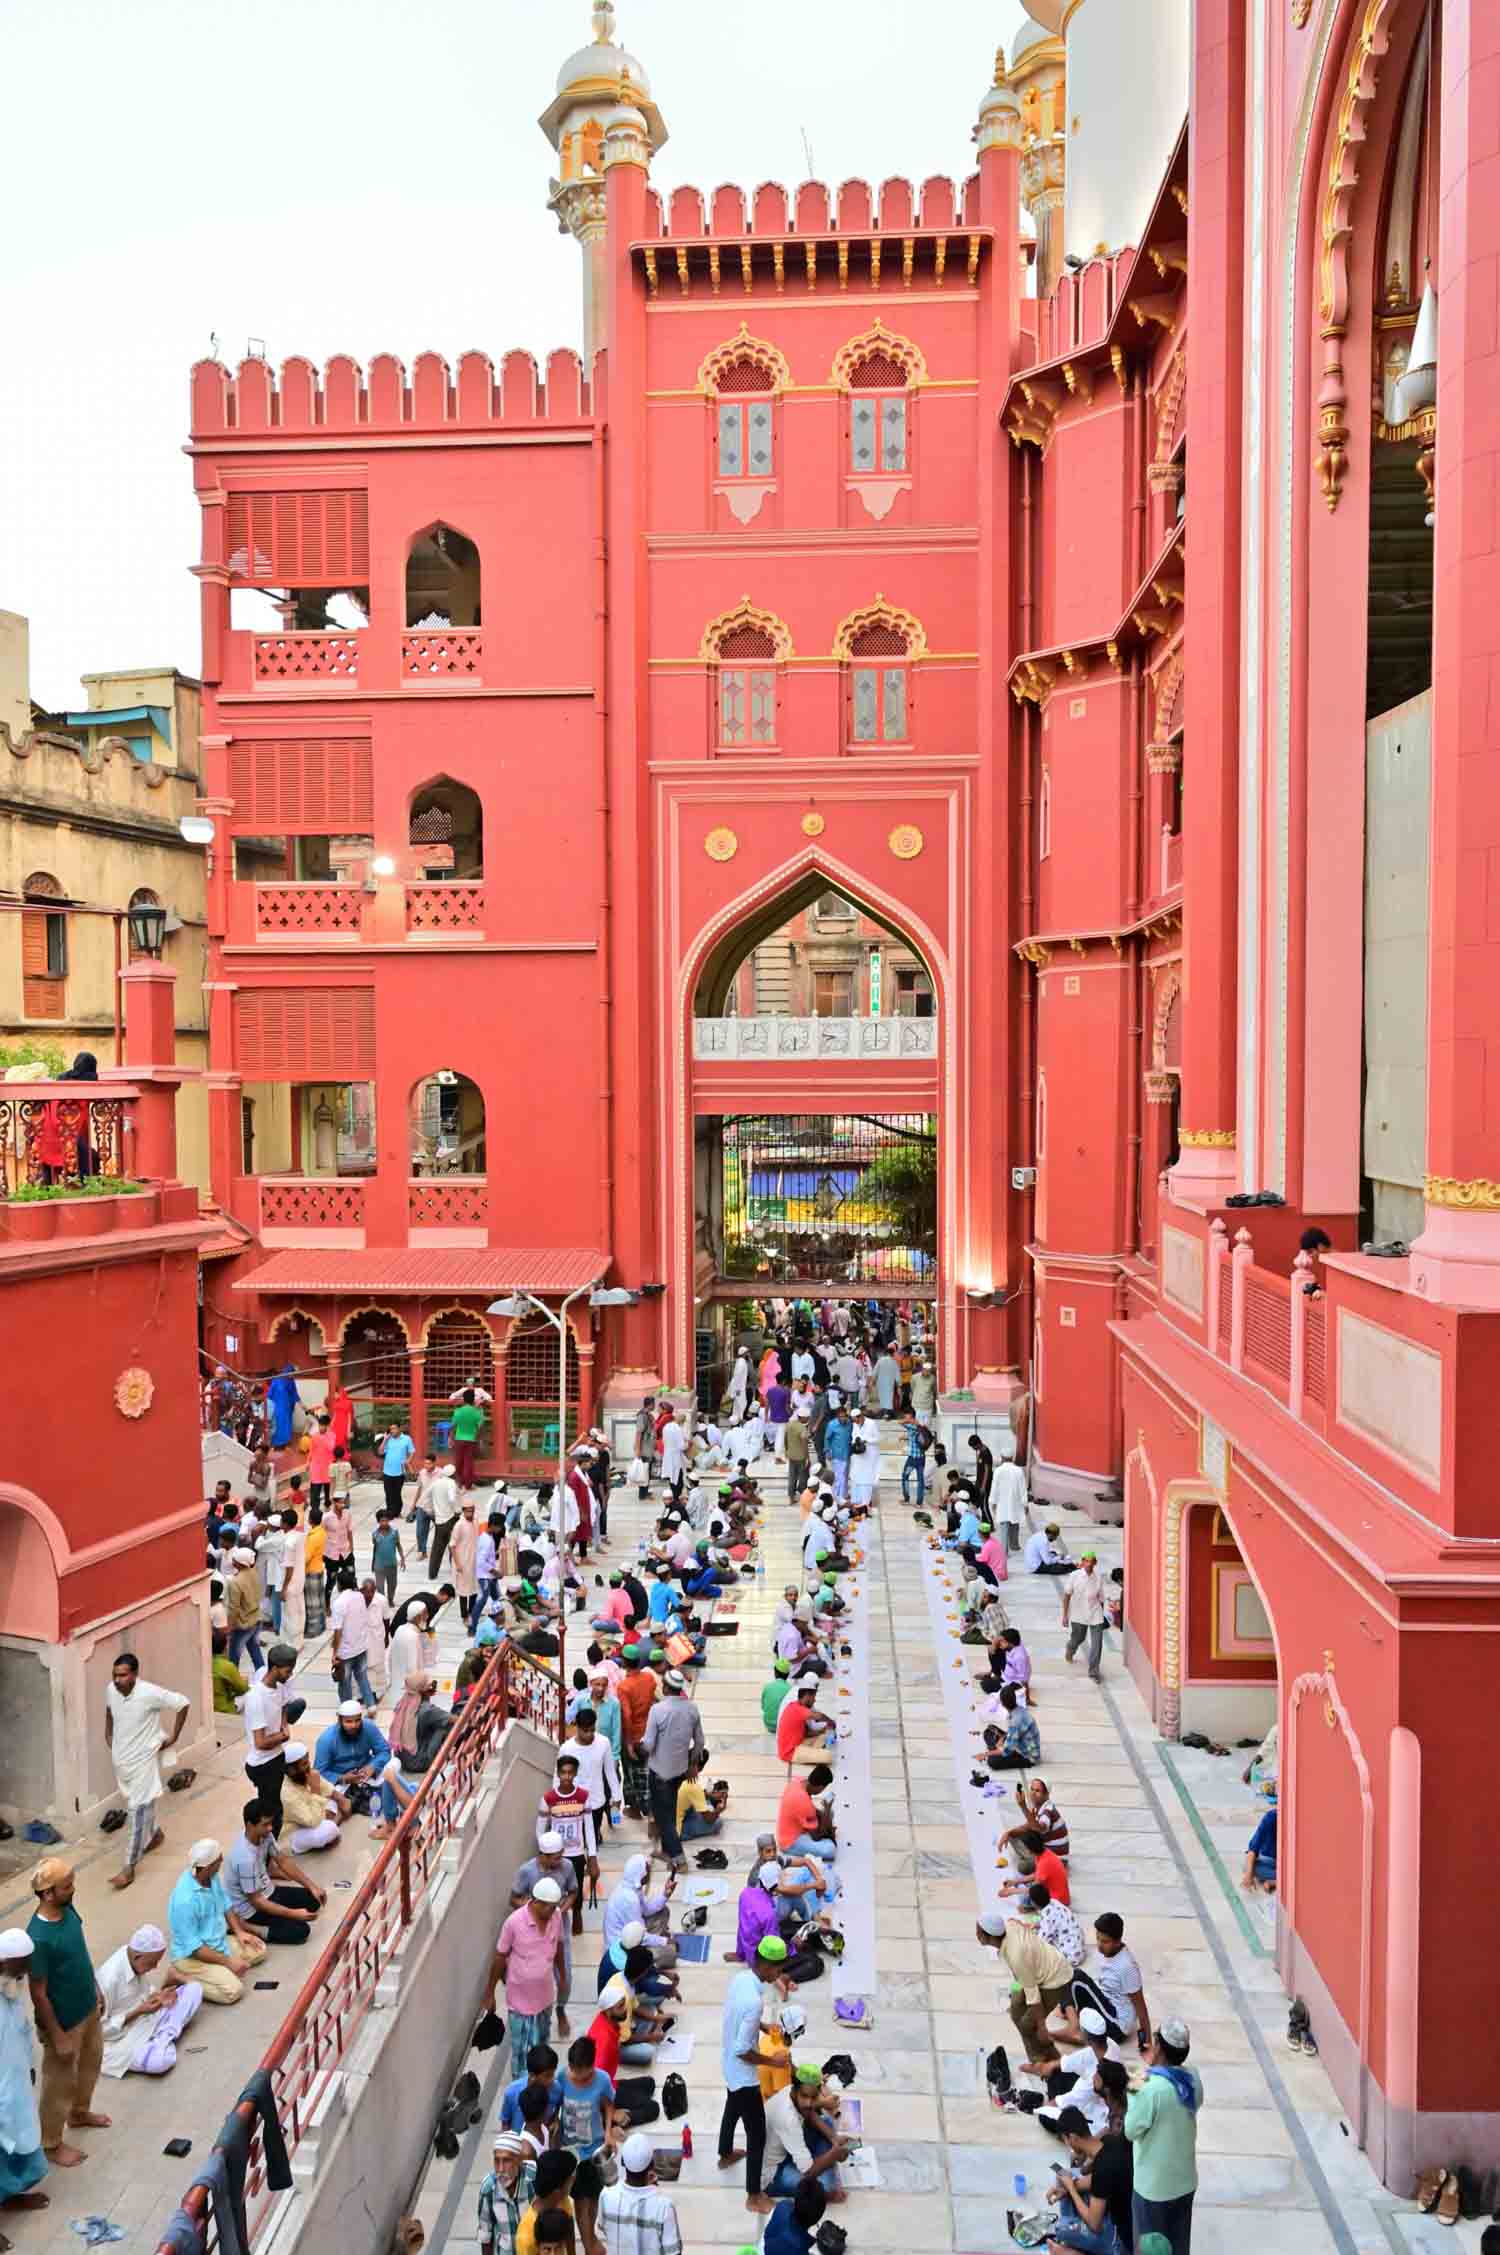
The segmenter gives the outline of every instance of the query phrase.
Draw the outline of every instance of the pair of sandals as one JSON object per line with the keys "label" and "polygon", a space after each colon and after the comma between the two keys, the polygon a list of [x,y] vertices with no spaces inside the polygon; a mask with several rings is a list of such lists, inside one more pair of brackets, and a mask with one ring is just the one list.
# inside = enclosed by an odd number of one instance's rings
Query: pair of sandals
{"label": "pair of sandals", "polygon": [[1308,2010],[1303,2000],[1299,1997],[1294,2000],[1289,2013],[1287,2039],[1289,2048],[1310,2057],[1317,2057],[1319,2048],[1312,2033]]}
{"label": "pair of sandals", "polygon": [[1416,2196],[1418,2207],[1424,2213],[1435,2214],[1439,2223],[1449,2227],[1455,2226],[1465,2206],[1459,2173],[1435,2165],[1423,2171],[1417,2179]]}

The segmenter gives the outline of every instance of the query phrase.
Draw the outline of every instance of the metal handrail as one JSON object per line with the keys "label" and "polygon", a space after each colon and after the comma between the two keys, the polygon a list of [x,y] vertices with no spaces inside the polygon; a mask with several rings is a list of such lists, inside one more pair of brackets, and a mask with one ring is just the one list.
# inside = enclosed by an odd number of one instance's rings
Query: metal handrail
{"label": "metal handrail", "polygon": [[[529,1720],[556,1741],[564,1701],[561,1675],[543,1661],[509,1645],[501,1649],[478,1683],[454,1730],[365,1877],[259,2064],[272,2080],[287,2153],[294,2153],[312,2121],[328,2082],[350,2049],[373,1999],[383,1970],[415,1918],[444,1846],[473,1801],[481,1771],[512,1720]],[[251,2143],[245,2186],[254,2240],[270,2206],[255,2107],[241,2099],[228,2118]],[[218,2245],[207,2192],[195,2184],[185,2193],[180,2209],[197,2228],[205,2255]],[[156,2255],[175,2255],[175,2242],[161,2240]]]}

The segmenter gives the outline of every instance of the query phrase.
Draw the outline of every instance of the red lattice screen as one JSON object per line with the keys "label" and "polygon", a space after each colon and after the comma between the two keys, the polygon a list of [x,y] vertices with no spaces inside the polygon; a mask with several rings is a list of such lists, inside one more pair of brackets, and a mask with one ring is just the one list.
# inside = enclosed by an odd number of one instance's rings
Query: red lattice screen
{"label": "red lattice screen", "polygon": [[849,374],[850,389],[905,389],[907,385],[907,373],[899,363],[883,352],[875,352],[863,358]]}
{"label": "red lattice screen", "polygon": [[235,806],[231,821],[233,828],[307,833],[364,832],[373,824],[372,746],[369,739],[296,739],[234,742],[229,749],[229,789]]}
{"label": "red lattice screen", "polygon": [[1217,1333],[1217,1352],[1220,1358],[1225,1360],[1229,1358],[1232,1336],[1232,1270],[1230,1260],[1224,1259],[1220,1264]]}
{"label": "red lattice screen", "polygon": [[258,934],[326,933],[340,935],[359,935],[362,924],[362,890],[357,886],[332,883],[289,884],[264,882],[255,888],[256,928]]}
{"label": "red lattice screen", "polygon": [[[511,1406],[557,1407],[559,1390],[558,1336],[549,1324],[539,1321],[533,1325],[522,1325],[512,1334],[508,1351],[507,1388]],[[568,1338],[567,1400],[575,1404],[579,1397],[577,1346],[570,1331]]]}
{"label": "red lattice screen", "polygon": [[1244,1356],[1262,1371],[1285,1384],[1290,1372],[1290,1308],[1289,1287],[1284,1280],[1272,1280],[1267,1274],[1251,1269],[1245,1276]]}
{"label": "red lattice screen", "polygon": [[718,380],[717,389],[720,396],[771,392],[776,388],[770,371],[749,359],[735,362],[721,374]]}
{"label": "red lattice screen", "polygon": [[748,627],[738,627],[727,632],[719,643],[719,657],[724,660],[773,660],[777,654],[774,639],[766,630]]}
{"label": "red lattice screen", "polygon": [[361,1181],[321,1180],[280,1180],[266,1176],[260,1183],[260,1220],[262,1229],[362,1228],[365,1218],[365,1184]]}
{"label": "red lattice screen", "polygon": [[878,624],[861,629],[852,639],[850,646],[852,656],[857,659],[904,657],[907,653],[906,637],[902,631],[890,625]]}
{"label": "red lattice screen", "polygon": [[280,493],[231,493],[228,498],[229,571],[233,581],[290,587],[300,585],[327,587],[364,584],[369,579],[368,497],[361,489]]}
{"label": "red lattice screen", "polygon": [[1323,1297],[1306,1296],[1304,1301],[1306,1314],[1304,1385],[1306,1395],[1315,1404],[1326,1407],[1327,1392],[1326,1371],[1327,1304]]}
{"label": "red lattice screen", "polygon": [[241,991],[234,998],[235,1054],[237,1069],[253,1078],[318,1079],[372,1078],[375,1068],[373,989],[267,988]]}
{"label": "red lattice screen", "polygon": [[423,1394],[428,1401],[446,1402],[451,1394],[475,1380],[485,1390],[494,1393],[494,1360],[492,1335],[482,1317],[455,1310],[435,1318],[428,1332]]}

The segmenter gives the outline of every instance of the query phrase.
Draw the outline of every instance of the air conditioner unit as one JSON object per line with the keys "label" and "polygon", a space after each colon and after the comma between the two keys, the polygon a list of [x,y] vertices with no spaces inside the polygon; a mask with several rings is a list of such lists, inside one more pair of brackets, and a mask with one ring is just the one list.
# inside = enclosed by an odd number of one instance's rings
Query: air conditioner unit
{"label": "air conditioner unit", "polygon": [[1011,1183],[1013,1190],[1020,1192],[1034,1189],[1037,1181],[1037,1169],[1032,1166],[1016,1166],[1011,1169]]}

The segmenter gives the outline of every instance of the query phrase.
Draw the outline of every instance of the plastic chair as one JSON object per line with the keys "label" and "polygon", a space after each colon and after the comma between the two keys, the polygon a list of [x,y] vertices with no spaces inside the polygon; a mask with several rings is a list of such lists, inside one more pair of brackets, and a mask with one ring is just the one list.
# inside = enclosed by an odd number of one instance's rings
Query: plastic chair
{"label": "plastic chair", "polygon": [[444,1419],[436,1422],[431,1429],[431,1435],[434,1453],[447,1451],[450,1444],[453,1428],[452,1419]]}
{"label": "plastic chair", "polygon": [[542,1435],[542,1453],[553,1458],[557,1456],[559,1445],[559,1424],[553,1420],[544,1427]]}

